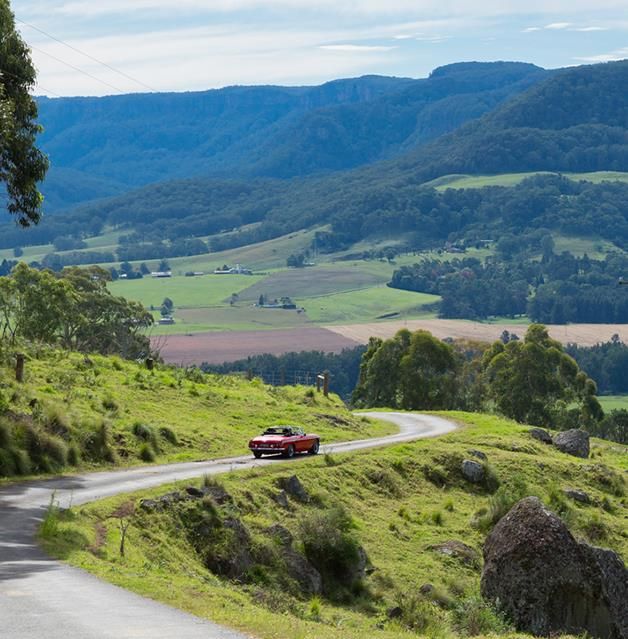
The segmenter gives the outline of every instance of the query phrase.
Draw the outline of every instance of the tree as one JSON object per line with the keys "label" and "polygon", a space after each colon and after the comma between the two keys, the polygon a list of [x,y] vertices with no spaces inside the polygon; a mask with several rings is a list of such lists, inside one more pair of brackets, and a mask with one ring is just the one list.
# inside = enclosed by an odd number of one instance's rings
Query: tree
{"label": "tree", "polygon": [[28,92],[35,86],[36,74],[27,45],[16,31],[14,18],[8,0],[0,0],[0,181],[5,183],[8,197],[8,210],[21,226],[27,227],[40,222],[42,197],[37,188],[38,183],[44,179],[48,166],[47,158],[35,147],[35,139],[41,128],[36,122],[37,114],[37,105]]}
{"label": "tree", "polygon": [[159,263],[158,268],[158,272],[166,273],[171,271],[171,268],[169,263],[166,259],[162,259]]}
{"label": "tree", "polygon": [[569,422],[584,425],[591,421],[597,421],[603,417],[603,412],[595,396],[597,386],[578,366],[575,360],[565,353],[560,343],[550,338],[545,325],[533,324],[528,329],[523,341],[511,341],[506,345],[501,341],[496,341],[485,354],[483,360],[483,368],[489,395],[501,413],[521,423],[549,426],[566,426]]}

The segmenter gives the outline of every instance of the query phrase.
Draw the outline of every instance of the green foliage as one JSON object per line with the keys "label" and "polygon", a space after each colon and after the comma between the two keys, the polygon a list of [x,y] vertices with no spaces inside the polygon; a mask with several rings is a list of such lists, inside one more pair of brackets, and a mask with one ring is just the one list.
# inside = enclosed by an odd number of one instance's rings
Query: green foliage
{"label": "green foliage", "polygon": [[454,625],[456,629],[462,636],[471,637],[482,635],[495,634],[504,634],[514,630],[511,626],[499,612],[489,604],[479,597],[473,597],[464,599],[456,604],[453,609],[453,613]]}
{"label": "green foliage", "polygon": [[300,537],[305,555],[310,562],[321,574],[328,596],[335,597],[342,597],[347,595],[347,589],[355,588],[356,574],[356,569],[360,561],[360,548],[357,540],[353,532],[354,524],[348,512],[341,505],[321,512],[314,512],[308,515],[299,523]]}
{"label": "green foliage", "polygon": [[156,454],[154,449],[150,443],[144,443],[141,447],[139,452],[139,456],[141,460],[147,463],[153,463],[156,459]]}
{"label": "green foliage", "polygon": [[1,2],[0,7],[0,91],[0,138],[2,142],[0,149],[0,177],[5,186],[8,201],[6,207],[21,226],[29,226],[39,222],[42,197],[36,187],[44,178],[48,167],[48,159],[35,146],[35,140],[40,128],[37,122],[37,106],[30,93],[36,83],[36,72],[30,56],[30,50],[15,27],[15,20],[8,2]]}
{"label": "green foliage", "polygon": [[522,423],[549,426],[558,424],[566,413],[573,414],[570,407],[573,403],[578,409],[576,416],[583,423],[601,418],[603,413],[595,397],[595,385],[578,367],[575,361],[564,353],[560,343],[550,338],[546,328],[541,325],[530,325],[523,341],[511,341],[504,345],[501,341],[497,342],[484,354],[483,365],[489,396],[494,400],[499,411],[506,416]]}
{"label": "green foliage", "polygon": [[177,436],[174,430],[168,427],[161,427],[159,430],[159,434],[162,439],[169,443],[173,445],[178,445],[179,441]]}
{"label": "green foliage", "polygon": [[508,479],[507,483],[502,484],[497,490],[489,499],[488,508],[484,508],[478,511],[473,519],[472,524],[479,530],[485,533],[489,532],[498,522],[520,500],[528,495],[528,489],[526,481],[522,476],[515,475]]}
{"label": "green foliage", "polygon": [[408,410],[421,409],[442,409],[451,408],[455,402],[455,379],[459,364],[453,348],[425,331],[410,332],[404,329],[398,332],[394,338],[384,341],[377,339],[371,339],[367,350],[362,359],[359,382],[353,396],[353,401],[360,406],[380,406],[401,407]]}

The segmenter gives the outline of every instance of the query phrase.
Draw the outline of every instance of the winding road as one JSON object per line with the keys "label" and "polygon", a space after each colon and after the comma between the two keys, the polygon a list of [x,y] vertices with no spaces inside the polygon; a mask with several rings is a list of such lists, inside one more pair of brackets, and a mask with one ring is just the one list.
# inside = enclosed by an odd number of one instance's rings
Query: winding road
{"label": "winding road", "polygon": [[[102,581],[85,572],[49,558],[36,544],[36,531],[53,494],[62,507],[85,504],[99,499],[205,475],[225,473],[235,469],[247,469],[270,463],[307,463],[306,457],[289,460],[255,460],[248,455],[229,459],[136,468],[121,471],[105,472],[12,485],[0,490],[0,639],[245,639],[246,635],[228,629],[142,597]],[[323,446],[323,452],[348,452],[448,434],[457,428],[455,424],[439,417],[415,414],[370,412],[361,414],[390,421],[399,426],[399,433],[385,437]]]}

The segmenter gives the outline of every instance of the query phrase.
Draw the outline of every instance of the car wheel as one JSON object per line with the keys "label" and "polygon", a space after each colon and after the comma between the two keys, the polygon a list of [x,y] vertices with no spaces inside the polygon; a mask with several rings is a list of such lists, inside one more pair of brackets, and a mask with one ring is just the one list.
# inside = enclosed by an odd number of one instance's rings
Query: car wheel
{"label": "car wheel", "polygon": [[262,452],[258,451],[253,451],[253,454],[256,459],[258,459],[262,457]]}
{"label": "car wheel", "polygon": [[319,450],[320,444],[319,440],[316,440],[308,452],[309,454],[314,455],[318,454]]}
{"label": "car wheel", "polygon": [[295,449],[294,445],[290,444],[284,452],[284,456],[287,458],[290,458],[294,457],[295,453]]}

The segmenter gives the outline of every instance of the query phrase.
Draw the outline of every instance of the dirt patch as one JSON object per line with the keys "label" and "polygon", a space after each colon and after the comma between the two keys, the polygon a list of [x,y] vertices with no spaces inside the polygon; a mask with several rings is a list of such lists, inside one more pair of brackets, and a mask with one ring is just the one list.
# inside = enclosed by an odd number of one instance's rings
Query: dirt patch
{"label": "dirt patch", "polygon": [[[497,340],[505,329],[523,338],[528,327],[520,324],[489,324],[460,320],[414,320],[335,326],[329,326],[328,329],[356,342],[366,344],[371,336],[386,339],[394,336],[396,332],[404,328],[413,331],[421,329],[429,331],[438,338],[462,338],[490,342]],[[564,344],[575,343],[584,346],[591,346],[601,342],[609,341],[614,334],[618,334],[624,342],[628,341],[628,324],[574,324],[562,326],[548,326],[550,336]]]}
{"label": "dirt patch", "polygon": [[250,356],[268,353],[275,355],[280,355],[285,353],[316,350],[337,353],[346,348],[352,348],[358,345],[354,340],[323,328],[303,328],[299,329],[256,331],[203,333],[191,335],[175,335],[157,338],[154,346],[161,348],[161,355],[166,362],[183,365],[200,364],[204,362],[216,364],[244,359]]}

